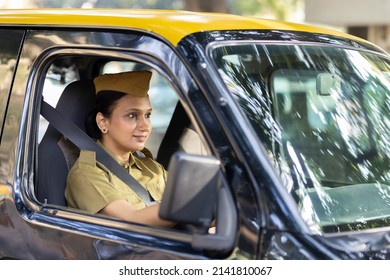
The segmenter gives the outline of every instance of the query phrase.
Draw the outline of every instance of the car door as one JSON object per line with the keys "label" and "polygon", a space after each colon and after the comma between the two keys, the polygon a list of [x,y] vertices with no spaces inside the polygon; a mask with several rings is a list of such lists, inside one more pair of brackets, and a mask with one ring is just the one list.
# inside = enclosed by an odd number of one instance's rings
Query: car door
{"label": "car door", "polygon": [[[13,169],[11,185],[14,192],[14,205],[10,206],[9,215],[15,224],[14,229],[8,229],[7,233],[14,241],[23,240],[24,245],[20,251],[12,250],[2,253],[8,257],[28,259],[60,259],[64,258],[79,259],[195,259],[211,257],[199,246],[192,246],[193,238],[191,233],[183,230],[154,228],[125,222],[98,215],[87,213],[38,197],[38,191],[41,186],[37,176],[42,173],[48,173],[52,179],[58,177],[56,172],[40,168],[42,156],[37,153],[43,137],[50,127],[40,115],[40,110],[43,100],[55,107],[58,99],[65,87],[74,81],[91,79],[95,76],[106,72],[127,70],[127,67],[149,67],[158,77],[156,90],[168,92],[164,97],[156,100],[155,107],[162,111],[157,121],[161,122],[153,138],[154,152],[158,153],[158,147],[165,133],[178,100],[185,110],[185,114],[200,138],[206,152],[211,150],[199,125],[200,117],[189,109],[188,94],[200,91],[197,86],[173,49],[163,42],[148,35],[132,32],[115,32],[96,30],[32,30],[27,31],[24,45],[21,52],[20,63],[16,73],[15,82],[22,91],[13,90],[9,104],[10,108],[19,108],[16,114],[17,126],[16,133],[1,145],[14,146],[16,154],[7,154]],[[213,257],[226,257],[228,252],[224,249],[221,255],[213,252]],[[51,189],[56,192],[59,183],[51,183]],[[57,164],[57,160],[52,160],[48,166]],[[6,136],[11,135],[11,130],[6,129]]]}

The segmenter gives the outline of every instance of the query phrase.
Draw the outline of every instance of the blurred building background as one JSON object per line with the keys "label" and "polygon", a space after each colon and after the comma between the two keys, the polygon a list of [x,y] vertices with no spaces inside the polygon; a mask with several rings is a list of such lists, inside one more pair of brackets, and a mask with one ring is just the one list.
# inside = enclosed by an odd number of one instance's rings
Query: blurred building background
{"label": "blurred building background", "polygon": [[389,14],[390,10],[390,0],[309,0],[305,0],[305,21],[311,23],[323,24],[336,27],[344,28],[346,32],[363,38],[375,43],[390,52],[390,18]]}
{"label": "blurred building background", "polygon": [[390,11],[390,0],[244,0],[133,0],[0,0],[0,9],[15,8],[34,8],[38,7],[55,8],[91,8],[95,7],[100,8],[137,8],[170,9],[198,11],[222,12],[297,22],[304,22],[312,24],[321,25],[346,32],[363,38],[373,42],[390,52],[390,18],[388,14]]}

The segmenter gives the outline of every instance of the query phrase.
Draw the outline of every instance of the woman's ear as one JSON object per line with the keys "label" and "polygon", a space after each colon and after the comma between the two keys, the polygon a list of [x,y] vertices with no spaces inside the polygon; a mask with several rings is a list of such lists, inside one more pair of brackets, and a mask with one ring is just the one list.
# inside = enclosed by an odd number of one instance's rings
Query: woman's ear
{"label": "woman's ear", "polygon": [[96,114],[96,122],[98,127],[102,133],[107,133],[108,130],[107,125],[107,120],[105,116],[100,112]]}

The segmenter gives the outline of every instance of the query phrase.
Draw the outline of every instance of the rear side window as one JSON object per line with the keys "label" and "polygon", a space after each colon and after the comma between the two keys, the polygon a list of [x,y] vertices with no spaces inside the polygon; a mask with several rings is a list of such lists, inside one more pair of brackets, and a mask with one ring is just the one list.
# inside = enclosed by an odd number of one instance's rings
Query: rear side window
{"label": "rear side window", "polygon": [[[1,79],[0,86],[0,123],[1,135],[5,125],[13,125],[12,123],[4,123],[7,106],[9,95],[11,89],[16,63],[17,65],[18,55],[23,37],[24,31],[18,30],[0,29],[0,75]],[[24,89],[17,86],[14,87],[16,92],[24,93]],[[14,118],[12,118],[13,112],[9,112],[11,118],[8,118],[9,122],[13,122]],[[21,67],[28,67],[28,65],[24,65],[21,62]]]}

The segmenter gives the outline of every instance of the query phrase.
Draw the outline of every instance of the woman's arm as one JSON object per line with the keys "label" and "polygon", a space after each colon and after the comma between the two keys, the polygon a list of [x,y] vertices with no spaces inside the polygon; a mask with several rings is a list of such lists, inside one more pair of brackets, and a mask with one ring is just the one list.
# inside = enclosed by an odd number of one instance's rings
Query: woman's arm
{"label": "woman's arm", "polygon": [[153,226],[166,227],[170,227],[174,226],[174,223],[161,219],[158,215],[160,204],[156,204],[139,210],[137,210],[128,202],[124,200],[117,200],[110,203],[101,210],[100,209],[99,213],[116,218],[125,220],[131,222],[149,225]]}

